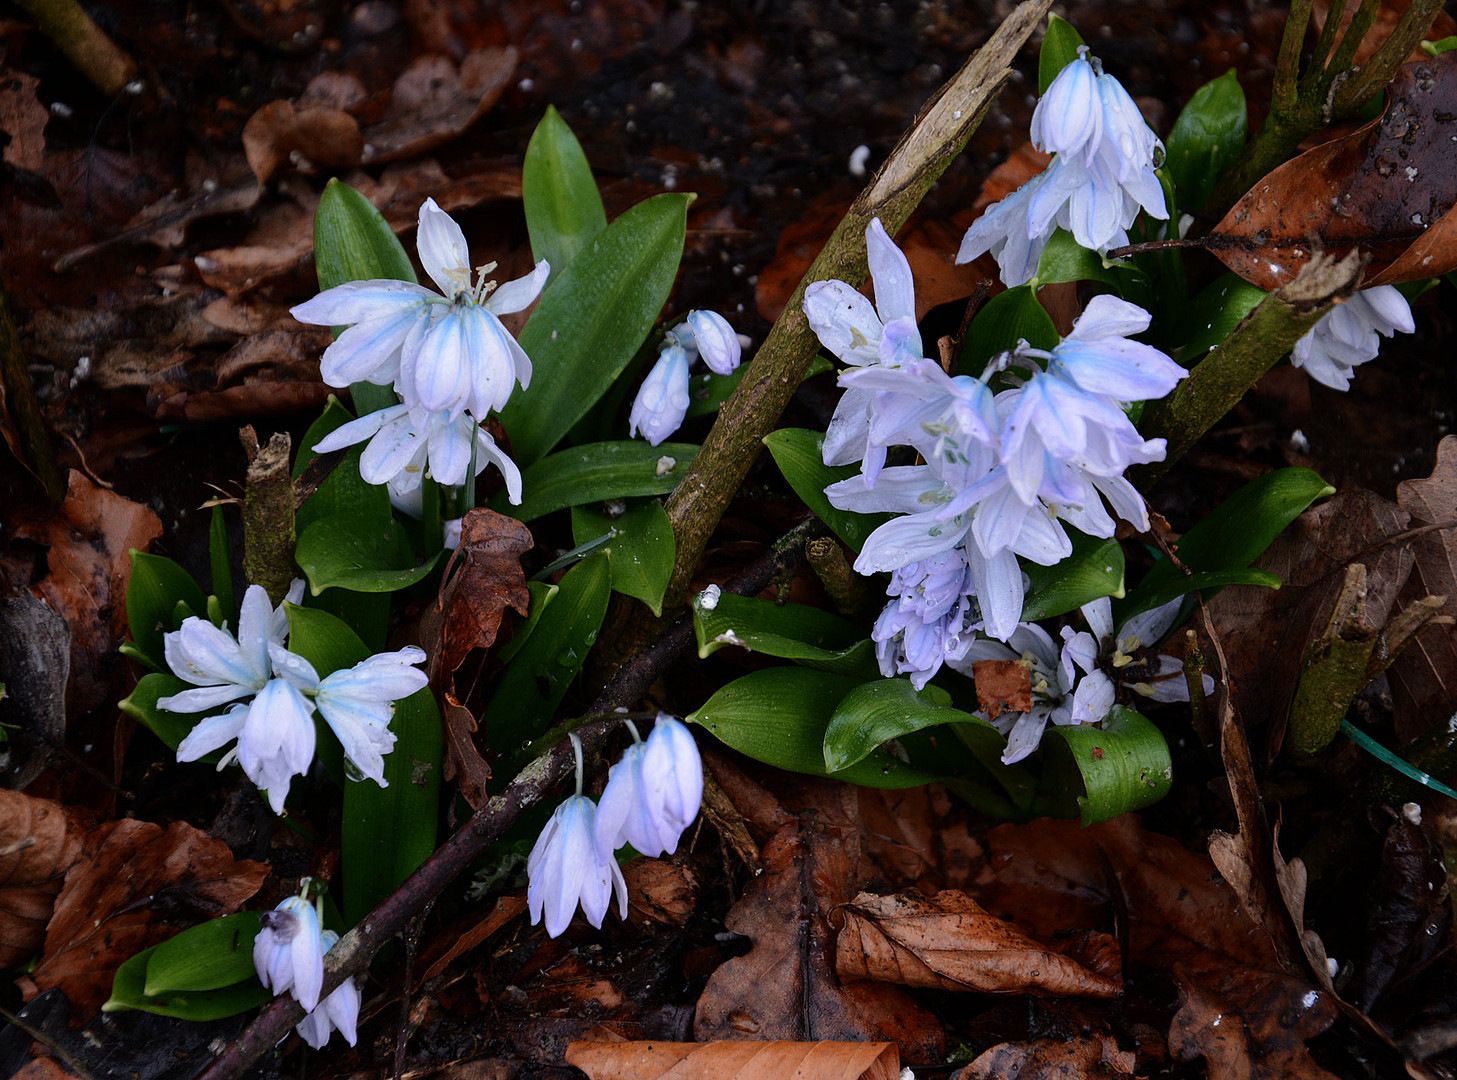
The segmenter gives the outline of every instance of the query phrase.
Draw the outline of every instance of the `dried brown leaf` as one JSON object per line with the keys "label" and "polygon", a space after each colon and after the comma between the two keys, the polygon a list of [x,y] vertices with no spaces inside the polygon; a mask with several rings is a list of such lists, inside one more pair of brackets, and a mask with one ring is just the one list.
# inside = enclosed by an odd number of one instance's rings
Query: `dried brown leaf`
{"label": "dried brown leaf", "polygon": [[1019,662],[990,660],[973,663],[973,672],[978,702],[990,719],[996,719],[1003,711],[1027,713],[1032,709],[1030,670]]}
{"label": "dried brown leaf", "polygon": [[1366,285],[1433,277],[1457,268],[1457,220],[1446,221],[1457,198],[1457,159],[1451,152],[1452,138],[1457,135],[1457,55],[1448,53],[1402,67],[1391,84],[1385,114],[1348,136],[1318,146],[1273,170],[1237,203],[1209,236],[1212,252],[1233,271],[1262,288],[1274,289],[1290,281],[1319,251],[1339,256],[1358,249],[1370,255]]}
{"label": "dried brown leaf", "polygon": [[894,1042],[759,1042],[723,1041],[706,1043],[627,1042],[573,1042],[567,1049],[566,1062],[585,1072],[593,1080],[814,1080],[898,1080],[901,1067]]}
{"label": "dried brown leaf", "polygon": [[463,519],[460,543],[451,561],[460,563],[460,569],[443,587],[438,606],[442,618],[437,649],[432,650],[433,668],[447,674],[456,671],[473,648],[489,648],[494,642],[507,607],[525,617],[530,598],[520,561],[523,554],[535,545],[530,531],[520,521],[481,507],[468,512]]}
{"label": "dried brown leaf", "polygon": [[[1457,708],[1457,635],[1449,625],[1432,625],[1420,633],[1390,668],[1391,682],[1398,733],[1405,741],[1423,732],[1434,722],[1451,716]],[[1457,528],[1448,527],[1411,538],[1409,549],[1415,561],[1414,570],[1401,595],[1403,605],[1430,594],[1447,597],[1440,614],[1457,619]],[[1397,503],[1411,515],[1413,527],[1457,522],[1457,436],[1447,435],[1438,446],[1436,463],[1429,478],[1403,481],[1397,488]]]}
{"label": "dried brown leaf", "polygon": [[653,858],[637,858],[625,865],[623,871],[628,890],[629,920],[640,923],[652,922],[670,926],[685,926],[695,908],[698,890],[697,878],[689,867]]}
{"label": "dried brown leaf", "polygon": [[0,790],[0,966],[15,968],[41,950],[57,894],[61,891],[66,871],[81,856],[83,839],[95,823],[93,816],[86,811],[11,791]]}
{"label": "dried brown leaf", "polygon": [[233,913],[258,890],[269,871],[263,863],[236,860],[225,844],[180,821],[166,828],[127,818],[107,824],[87,837],[84,856],[71,864],[47,929],[44,954],[26,984],[26,999],[43,990],[61,986],[82,1021],[93,1014],[109,994],[115,970],[128,958],[196,923]]}
{"label": "dried brown leaf", "polygon": [[289,164],[309,172],[318,167],[351,167],[359,164],[364,152],[364,138],[354,117],[340,109],[325,105],[310,105],[299,109],[286,99],[265,104],[248,119],[241,136],[248,164],[261,184],[266,184]]}
{"label": "dried brown leaf", "polygon": [[418,58],[395,82],[390,103],[381,121],[364,132],[364,161],[371,165],[418,155],[440,146],[464,132],[499,101],[515,70],[518,57],[515,47],[473,50],[458,67],[443,55],[429,55]]}
{"label": "dried brown leaf", "polygon": [[945,1038],[938,1021],[897,986],[865,982],[842,985],[832,970],[833,948],[828,918],[831,909],[844,901],[858,862],[858,838],[853,832],[820,822],[820,813],[810,809],[799,822],[788,824],[762,849],[764,872],[754,879],[724,920],[727,929],[751,938],[753,946],[747,955],[730,959],[713,972],[697,1003],[693,1036],[703,1042],[727,1038],[817,1040],[822,1038],[870,1041],[893,1038],[909,1063],[940,1061]]}
{"label": "dried brown leaf", "polygon": [[836,970],[843,982],[865,979],[941,989],[998,993],[1026,993],[1062,997],[1115,997],[1122,991],[1122,980],[1116,976],[1117,948],[1110,936],[1101,935],[1112,949],[1115,975],[1100,974],[1019,932],[1015,927],[987,912],[962,892],[947,889],[930,898],[914,893],[880,897],[864,892],[837,912],[845,919],[836,944]]}
{"label": "dried brown leaf", "polygon": [[4,783],[17,790],[23,789],[41,775],[64,740],[66,728],[66,699],[70,676],[70,632],[64,617],[31,593],[23,589],[0,600],[0,682],[4,683],[10,720],[19,729],[10,741],[11,758],[4,772]]}
{"label": "dried brown leaf", "polygon": [[1261,970],[1235,968],[1206,981],[1181,968],[1177,972],[1183,1002],[1168,1032],[1170,1049],[1183,1060],[1205,1057],[1210,1080],[1335,1080],[1334,1076],[1315,1063],[1305,1048],[1305,1041],[1327,1031],[1339,1013],[1332,995],[1289,976]]}
{"label": "dried brown leaf", "polygon": [[[1388,39],[1410,7],[1412,0],[1382,0],[1372,24],[1355,51],[1352,61],[1358,67],[1364,65]],[[1434,41],[1457,33],[1457,22],[1444,12],[1439,12],[1425,36]],[[1312,22],[1317,32],[1323,29],[1330,10],[1330,0],[1315,0],[1312,9]],[[1346,3],[1339,25],[1343,36],[1360,5]],[[1427,55],[1418,44],[1409,59],[1416,61],[1424,59]]]}
{"label": "dried brown leaf", "polygon": [[1106,1035],[1086,1038],[1060,1039],[1045,1038],[1024,1042],[1007,1042],[990,1048],[954,1076],[952,1080],[1003,1080],[1010,1077],[1019,1080],[1107,1080],[1118,1076],[1133,1077],[1136,1058],[1134,1052],[1120,1050],[1115,1038]]}
{"label": "dried brown leaf", "polygon": [[3,159],[7,164],[32,172],[37,172],[42,168],[45,145],[44,130],[49,118],[49,112],[37,97],[39,79],[21,72],[7,69],[0,71],[0,127],[10,138],[4,148]]}

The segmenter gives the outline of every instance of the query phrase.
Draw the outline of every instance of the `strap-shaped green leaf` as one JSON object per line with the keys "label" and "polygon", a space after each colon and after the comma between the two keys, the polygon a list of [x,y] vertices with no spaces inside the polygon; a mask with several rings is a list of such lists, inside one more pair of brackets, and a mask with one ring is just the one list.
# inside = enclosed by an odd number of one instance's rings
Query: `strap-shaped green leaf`
{"label": "strap-shaped green leaf", "polygon": [[873,643],[864,637],[861,628],[828,612],[812,606],[789,603],[781,605],[766,600],[724,593],[711,600],[703,592],[693,598],[692,609],[699,656],[706,657],[724,646],[733,645],[766,655],[794,660],[805,666],[865,678],[874,678],[878,673]]}
{"label": "strap-shaped green leaf", "polygon": [[607,227],[604,207],[589,164],[575,135],[553,106],[548,106],[528,145],[523,164],[523,207],[535,260],[547,260],[551,268],[551,280],[555,280],[574,260],[576,255]]}
{"label": "strap-shaped green leaf", "polygon": [[1141,713],[1116,705],[1102,726],[1050,726],[1042,736],[1041,753],[1045,766],[1041,787],[1054,812],[1066,817],[1079,817],[1085,827],[1155,803],[1167,793],[1172,783],[1172,765],[1168,746],[1160,730]]}
{"label": "strap-shaped green leaf", "polygon": [[503,491],[491,500],[491,508],[526,522],[556,510],[619,498],[670,493],[700,448],[693,444],[664,443],[654,447],[638,439],[584,444],[554,453],[523,471],[523,504],[511,507]]}
{"label": "strap-shaped green leaf", "polygon": [[1247,123],[1247,107],[1244,93],[1232,68],[1224,74],[1198,88],[1180,113],[1169,136],[1165,164],[1176,186],[1181,206],[1196,211],[1207,202],[1217,183],[1238,156],[1245,143]]}
{"label": "strap-shaped green leaf", "polygon": [[578,419],[585,415],[625,368],[650,331],[670,291],[682,256],[689,194],[656,195],[625,212],[581,250],[557,280],[547,287],[519,339],[534,368],[529,388],[517,391],[501,415],[517,463],[526,468],[545,456]]}
{"label": "strap-shaped green leaf", "polygon": [[146,967],[143,993],[148,997],[164,996],[171,993],[215,990],[257,978],[252,955],[254,940],[261,927],[261,912],[249,911],[214,919],[185,930],[151,950]]}
{"label": "strap-shaped green leaf", "polygon": [[1183,321],[1189,332],[1179,351],[1179,361],[1189,366],[1225,340],[1239,323],[1267,297],[1265,292],[1232,273],[1226,273],[1217,278],[1193,299]]}
{"label": "strap-shaped green leaf", "polygon": [[126,598],[127,613],[133,648],[124,652],[157,671],[168,671],[164,654],[164,633],[176,630],[188,614],[205,616],[207,609],[206,598],[194,578],[173,560],[132,549],[130,553],[131,571]]}
{"label": "strap-shaped green leaf", "polygon": [[1036,299],[1035,286],[1029,283],[1005,291],[988,302],[971,321],[958,363],[958,373],[979,377],[990,359],[997,354],[1015,348],[1019,341],[1024,339],[1035,348],[1051,351],[1060,340],[1051,318]]}
{"label": "strap-shaped green leaf", "polygon": [[1045,567],[1027,561],[1023,565],[1030,582],[1021,620],[1029,622],[1067,613],[1093,600],[1106,596],[1121,597],[1124,593],[1125,557],[1121,546],[1116,540],[1091,537],[1070,527],[1066,529],[1073,546],[1073,553],[1052,567]]}
{"label": "strap-shaped green leaf", "polygon": [[402,527],[391,518],[381,522],[362,520],[358,515],[339,514],[314,521],[299,537],[294,556],[307,577],[311,593],[316,596],[326,589],[337,587],[362,593],[387,593],[407,588],[424,579],[441,559],[439,551],[421,564],[415,565],[413,551]]}
{"label": "strap-shaped green leaf", "polygon": [[162,996],[149,997],[145,992],[146,973],[151,958],[160,945],[131,956],[115,973],[111,996],[102,1006],[103,1013],[131,1009],[200,1022],[226,1018],[258,1007],[273,999],[274,994],[255,979],[212,990],[170,992]]}
{"label": "strap-shaped green leaf", "polygon": [[763,441],[787,482],[804,503],[853,550],[858,552],[873,531],[893,516],[889,513],[863,514],[837,509],[831,505],[823,490],[831,484],[848,478],[860,471],[856,465],[825,466],[822,457],[823,434],[806,429],[784,428],[770,433]]}
{"label": "strap-shaped green leaf", "polygon": [[158,699],[180,693],[193,687],[165,671],[145,674],[129,695],[119,703],[118,708],[150,730],[171,749],[175,750],[204,714],[183,714],[162,709],[157,706]]}
{"label": "strap-shaped green leaf", "polygon": [[642,601],[657,616],[661,615],[663,598],[671,573],[675,551],[675,540],[671,523],[658,499],[648,499],[614,516],[599,510],[583,506],[573,506],[571,514],[574,541],[579,545],[605,535],[609,538],[600,550],[609,557],[612,590]]}

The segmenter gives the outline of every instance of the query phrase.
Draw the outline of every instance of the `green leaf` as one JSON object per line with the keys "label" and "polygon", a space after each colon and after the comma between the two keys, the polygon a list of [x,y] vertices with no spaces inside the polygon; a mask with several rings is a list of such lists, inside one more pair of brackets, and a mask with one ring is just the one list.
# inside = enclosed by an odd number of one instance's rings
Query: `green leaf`
{"label": "green leaf", "polygon": [[1069,22],[1052,13],[1049,17],[1049,25],[1039,54],[1038,95],[1045,94],[1048,88],[1064,67],[1078,57],[1078,47],[1084,44],[1083,39]]}
{"label": "green leaf", "polygon": [[1117,287],[1122,283],[1116,268],[1120,263],[1106,261],[1098,252],[1081,247],[1067,230],[1058,228],[1049,238],[1039,258],[1034,278],[1036,286],[1086,280],[1095,280]]}
{"label": "green leaf", "polygon": [[1026,561],[1023,568],[1030,581],[1021,620],[1031,622],[1070,612],[1091,601],[1106,596],[1120,597],[1124,595],[1125,558],[1122,548],[1115,540],[1090,537],[1069,526],[1067,532],[1073,544],[1072,554],[1050,568]]}
{"label": "green leaf", "polygon": [[1060,339],[1050,317],[1036,299],[1031,283],[1002,292],[987,303],[972,320],[960,355],[958,373],[979,377],[990,359],[1001,352],[1015,348],[1019,340],[1026,339],[1035,349],[1050,350],[1058,344]]}
{"label": "green leaf", "polygon": [[209,552],[213,594],[217,599],[225,621],[235,627],[238,613],[231,566],[231,547],[222,506],[216,503],[212,508],[209,531]]}
{"label": "green leaf", "polygon": [[174,752],[204,714],[184,714],[161,709],[156,704],[158,699],[177,694],[194,687],[167,672],[153,672],[143,676],[131,693],[119,703],[118,708],[150,730]]}
{"label": "green leaf", "polygon": [[664,494],[674,488],[699,450],[695,444],[665,443],[655,447],[639,440],[592,443],[566,449],[546,457],[523,472],[523,504],[511,507],[503,491],[491,500],[491,508],[525,522],[562,508],[627,497]]}
{"label": "green leaf", "polygon": [[1079,816],[1084,827],[1151,805],[1166,795],[1172,784],[1172,763],[1167,743],[1158,728],[1140,713],[1116,705],[1102,726],[1049,726],[1042,736],[1041,751],[1046,767],[1042,780],[1044,793],[1063,817]]}
{"label": "green leaf", "polygon": [[193,577],[173,560],[130,549],[131,572],[126,595],[127,617],[135,649],[128,654],[158,671],[167,671],[164,650],[164,634],[178,628],[186,614],[179,617],[179,601],[192,614],[204,614],[207,609],[205,596]]}
{"label": "green leaf", "polygon": [[602,551],[609,556],[612,590],[642,601],[656,617],[661,615],[663,598],[672,569],[675,552],[675,539],[671,524],[661,503],[656,499],[650,499],[615,516],[587,507],[573,507],[571,513],[574,542],[580,544],[608,533],[612,537]]}
{"label": "green leaf", "polygon": [[[316,269],[321,291],[350,281],[385,279],[418,281],[410,259],[389,225],[364,195],[336,179],[331,178],[320,198],[314,222],[314,245]],[[394,405],[398,400],[392,388],[364,382],[351,384],[350,393],[356,409],[361,416]],[[343,329],[335,327],[336,335]]]}
{"label": "green leaf", "polygon": [[354,630],[336,616],[318,609],[286,603],[285,608],[289,629],[288,650],[306,659],[321,679],[336,671],[352,667],[369,657],[370,651]]}
{"label": "green leaf", "polygon": [[[1247,483],[1180,538],[1176,550],[1182,564],[1193,572],[1239,570],[1250,565],[1296,517],[1317,499],[1334,493],[1334,489],[1311,470],[1300,468],[1278,469]],[[1157,562],[1117,608],[1114,615],[1120,624],[1132,615],[1152,608],[1166,585],[1183,575],[1166,558]]]}
{"label": "green leaf", "polygon": [[625,212],[584,248],[544,293],[518,340],[534,367],[530,388],[518,391],[499,417],[510,437],[514,458],[524,469],[540,460],[613,383],[647,336],[670,291],[681,257],[686,227],[686,210],[691,197],[685,194],[656,195]]}
{"label": "green leaf", "polygon": [[[998,762],[1007,740],[993,727],[974,715],[947,705],[943,693],[930,686],[918,693],[907,679],[881,679],[854,688],[840,700],[825,731],[821,749],[826,770],[837,775],[862,761],[884,743],[922,730],[945,724],[957,725],[957,736],[976,753],[978,760]],[[1008,791],[1015,799],[1020,792],[1030,790],[1031,782],[1023,768],[1000,766],[999,771],[1006,774]]]}
{"label": "green leaf", "polygon": [[806,429],[784,428],[770,433],[763,441],[787,482],[804,503],[854,551],[859,552],[872,532],[894,516],[888,513],[862,514],[833,508],[824,492],[826,486],[859,473],[859,465],[824,466],[821,450],[824,434]]}
{"label": "green leaf", "polygon": [[534,631],[547,607],[559,591],[558,586],[541,581],[530,580],[527,584],[529,595],[528,615],[525,621],[517,626],[510,640],[497,650],[496,657],[502,666],[509,664]]}
{"label": "green leaf", "polygon": [[1217,183],[1242,150],[1246,138],[1247,108],[1244,94],[1233,69],[1201,86],[1193,95],[1176,120],[1167,143],[1166,166],[1172,176],[1183,206],[1197,210],[1207,202]]}
{"label": "green leaf", "polygon": [[794,660],[808,667],[871,679],[879,673],[872,642],[853,624],[819,608],[791,603],[780,605],[767,600],[722,592],[709,608],[702,592],[693,597],[692,608],[699,657],[706,657],[728,644],[770,656]]}
{"label": "green leaf", "polygon": [[501,675],[495,692],[480,718],[480,726],[488,735],[492,749],[503,755],[502,767],[496,771],[507,781],[519,766],[522,745],[544,733],[551,725],[555,711],[581,667],[600,630],[610,594],[610,571],[607,556],[599,554],[582,561],[561,579],[556,596],[543,611],[527,639]]}
{"label": "green leaf", "polygon": [[227,1018],[265,1004],[275,996],[255,978],[218,989],[170,993],[150,998],[145,992],[146,975],[151,958],[161,946],[155,946],[133,956],[116,970],[110,999],[102,1005],[102,1012],[136,1010],[200,1022]]}
{"label": "green leaf", "polygon": [[1201,292],[1191,303],[1184,324],[1190,328],[1188,337],[1178,351],[1178,358],[1186,367],[1223,342],[1240,322],[1266,298],[1266,293],[1232,273],[1224,273]]}
{"label": "green leaf", "polygon": [[[812,775],[827,776],[823,746],[827,727],[838,703],[863,681],[852,677],[799,667],[777,667],[748,674],[721,688],[700,708],[684,719],[702,726],[722,742],[748,756],[775,767]],[[912,767],[883,750],[875,749],[857,763],[835,773],[834,777],[867,787],[902,788],[922,785],[940,777]]]}
{"label": "green leaf", "polygon": [[549,105],[530,141],[524,158],[522,179],[523,203],[534,259],[549,261],[553,281],[570,265],[578,253],[607,227],[604,207],[589,164],[576,137],[554,107]]}
{"label": "green leaf", "polygon": [[362,520],[357,516],[338,515],[316,520],[298,538],[295,557],[308,579],[311,593],[316,596],[328,588],[335,587],[366,593],[388,593],[407,588],[424,579],[441,559],[442,552],[438,552],[421,564],[414,566],[414,554],[403,529],[393,518],[381,523]]}
{"label": "green leaf", "polygon": [[170,993],[214,990],[257,978],[252,956],[254,939],[261,928],[261,913],[250,911],[227,916],[194,926],[152,949],[146,966],[143,994],[148,997],[160,997]]}
{"label": "green leaf", "polygon": [[1278,589],[1284,584],[1279,576],[1271,572],[1250,568],[1229,570],[1196,572],[1188,575],[1178,575],[1140,597],[1140,604],[1147,605],[1142,610],[1152,610],[1178,597],[1200,592],[1207,592],[1210,598],[1221,589],[1229,585],[1249,585]]}

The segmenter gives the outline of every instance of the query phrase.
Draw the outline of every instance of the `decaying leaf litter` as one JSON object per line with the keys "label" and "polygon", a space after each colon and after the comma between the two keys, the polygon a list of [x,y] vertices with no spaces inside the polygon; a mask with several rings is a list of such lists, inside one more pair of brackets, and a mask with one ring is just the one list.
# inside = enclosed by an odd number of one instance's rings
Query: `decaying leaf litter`
{"label": "decaying leaf litter", "polygon": [[[521,154],[547,103],[573,122],[613,216],[661,189],[691,191],[687,259],[668,311],[715,307],[756,343],[864,182],[847,164],[861,142],[877,165],[925,99],[1007,13],[1007,4],[955,9],[793,5],[783,11],[602,2],[487,13],[425,4],[263,10],[235,4],[128,33],[139,14],[111,4],[102,22],[140,62],[141,94],[103,98],[24,20],[4,25],[4,287],[64,479],[50,494],[8,397],[6,442],[34,471],[5,471],[5,722],[16,724],[0,869],[4,940],[21,975],[5,1006],[21,1018],[0,1041],[7,1065],[28,1075],[195,1075],[209,1039],[232,1040],[243,1026],[96,1011],[122,961],[190,924],[279,901],[302,875],[338,872],[337,822],[321,807],[291,831],[203,767],[180,768],[152,736],[115,711],[134,676],[114,650],[124,638],[128,547],[207,566],[207,484],[226,502],[240,495],[239,424],[302,433],[327,398],[316,360],[329,335],[289,319],[286,307],[314,293],[311,222],[324,179],[341,174],[406,237],[424,196],[463,216],[474,248],[504,251],[503,281],[531,266],[521,214]],[[1368,636],[1371,678],[1349,713],[1439,780],[1450,776],[1452,560],[1451,392],[1441,285],[1418,306],[1420,335],[1387,343],[1353,395],[1330,394],[1290,367],[1271,372],[1151,493],[1176,537],[1244,481],[1284,465],[1309,466],[1341,491],[1300,518],[1256,563],[1286,582],[1281,591],[1229,587],[1194,622],[1205,661],[1231,684],[1211,720],[1226,737],[1216,766],[1184,714],[1162,713],[1180,780],[1162,804],[1091,828],[1048,820],[994,826],[940,787],[881,792],[780,772],[722,750],[709,753],[705,819],[671,861],[629,863],[630,920],[549,940],[523,919],[517,866],[496,859],[470,902],[455,888],[403,936],[415,959],[373,967],[359,1048],[306,1057],[296,1042],[257,1068],[384,1075],[402,1062],[409,1075],[632,1075],[895,1075],[893,1060],[922,1074],[1312,1076],[1443,1075],[1450,1046],[1450,801],[1373,762],[1344,739],[1295,757],[1286,725],[1303,667],[1334,639]],[[494,678],[501,637],[520,628],[526,578],[580,539],[550,517],[522,525],[482,519],[462,544],[456,599],[418,600],[410,617],[432,631],[460,821],[511,778],[492,769],[517,749],[494,745],[465,705]],[[1069,6],[1066,14],[1131,88],[1161,135],[1195,87],[1233,66],[1257,119],[1268,99],[1281,13],[1165,3]],[[992,163],[1028,161],[1017,80],[903,233],[932,333],[954,334],[985,270],[949,265]],[[1211,231],[1219,259],[1241,250],[1292,272],[1313,253],[1310,236],[1367,246],[1389,269],[1450,254],[1444,230],[1330,233],[1282,197],[1264,224],[1258,188]],[[765,457],[750,474],[699,563],[693,587],[732,581],[805,516]],[[638,697],[685,714],[761,659],[732,647],[655,672]],[[1383,143],[1420,107],[1405,103],[1313,155],[1383,177]],[[824,427],[834,379],[818,376],[791,401],[785,426]],[[824,583],[801,567],[764,594],[829,609]],[[1451,189],[1403,156],[1422,182],[1425,220],[1447,223]],[[589,666],[570,698],[586,708],[612,674]],[[1442,93],[1445,62],[1401,76],[1424,93]],[[1407,649],[1387,657],[1394,620],[1412,611]],[[1037,77],[1031,48],[1019,60],[1022,84]]]}

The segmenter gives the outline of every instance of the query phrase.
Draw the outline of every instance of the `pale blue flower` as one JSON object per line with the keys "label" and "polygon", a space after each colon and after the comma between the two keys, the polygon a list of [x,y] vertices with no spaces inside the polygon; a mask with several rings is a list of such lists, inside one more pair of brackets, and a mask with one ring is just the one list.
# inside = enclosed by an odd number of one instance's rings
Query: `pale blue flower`
{"label": "pale blue flower", "polygon": [[521,474],[514,462],[468,413],[451,418],[447,411],[424,412],[413,411],[404,403],[367,414],[340,426],[311,448],[318,454],[341,449],[369,440],[360,460],[360,476],[368,483],[389,485],[392,498],[418,491],[425,474],[444,486],[456,486],[464,482],[470,467],[472,437],[476,445],[475,464],[477,475],[494,463],[502,474],[511,504],[521,504]]}
{"label": "pale blue flower", "polygon": [[590,798],[579,793],[570,797],[559,806],[538,839],[528,858],[528,905],[532,924],[544,921],[548,936],[557,937],[567,928],[579,903],[590,924],[599,929],[616,893],[620,917],[627,918],[626,883],[616,862],[610,855],[605,860],[599,855],[594,834],[596,807]]}
{"label": "pale blue flower", "polygon": [[1035,107],[1030,126],[1030,138],[1035,147],[1046,152],[1069,156],[1083,154],[1090,159],[1103,135],[1104,109],[1098,91],[1098,74],[1087,58],[1088,48],[1081,46],[1077,57],[1062,68]]}
{"label": "pale blue flower", "polygon": [[917,690],[922,689],[947,660],[962,658],[981,627],[980,609],[973,595],[975,587],[964,549],[957,547],[922,561],[912,563],[893,571],[886,593],[893,598],[878,617],[872,633],[881,672],[887,678],[907,674]]}
{"label": "pale blue flower", "polygon": [[537,298],[549,274],[549,264],[541,260],[530,274],[499,287],[485,276],[496,266],[489,263],[472,276],[465,239],[457,224],[429,198],[420,208],[417,247],[421,262],[441,293],[413,283],[383,280],[349,282],[330,289],[290,311],[301,323],[349,327],[326,351],[320,365],[325,382],[338,387],[360,380],[395,386],[407,406],[418,412],[445,412],[452,421],[466,411],[479,421],[506,404],[516,384],[529,385],[531,361],[500,321],[499,316],[523,310]]}
{"label": "pale blue flower", "polygon": [[1380,347],[1380,334],[1390,338],[1396,332],[1413,333],[1415,325],[1408,303],[1394,286],[1386,285],[1362,290],[1324,315],[1308,333],[1296,342],[1291,354],[1292,364],[1305,370],[1309,376],[1321,384],[1343,392],[1349,388],[1354,368],[1376,357]]}
{"label": "pale blue flower", "polygon": [[[1105,597],[1083,605],[1081,609],[1100,648],[1100,655],[1113,670],[1119,682],[1140,695],[1161,702],[1188,702],[1190,697],[1182,659],[1166,654],[1152,654],[1151,650],[1168,635],[1178,621],[1184,598],[1178,597],[1158,607],[1134,615],[1114,631],[1111,600]],[[1202,676],[1203,693],[1207,696],[1215,691],[1214,679],[1207,674]]]}
{"label": "pale blue flower", "polygon": [[683,323],[667,332],[666,336],[681,345],[689,352],[690,364],[694,356],[700,356],[712,371],[720,375],[729,375],[739,366],[742,351],[740,341],[727,320],[715,312],[704,310],[691,310]]}
{"label": "pale blue flower", "polygon": [[694,739],[682,723],[661,712],[647,741],[639,742],[633,727],[634,742],[612,768],[595,817],[594,831],[599,859],[609,860],[614,850],[626,843],[645,856],[674,853],[682,833],[700,810],[703,786],[702,764]]}
{"label": "pale blue flower", "polygon": [[676,343],[667,344],[665,339],[666,346],[641,386],[630,410],[629,434],[635,436],[640,433],[652,446],[657,446],[678,430],[684,419],[690,400],[689,359],[686,348]]}
{"label": "pale blue flower", "polygon": [[[356,1045],[356,1028],[361,1002],[360,991],[352,978],[347,978],[302,1019],[295,1029],[307,1044],[317,1050],[327,1044],[334,1030],[338,1030],[350,1046]],[[330,930],[323,930],[320,940],[322,951],[326,955],[339,940],[338,934]]]}
{"label": "pale blue flower", "polygon": [[313,905],[300,896],[289,896],[274,909],[261,915],[262,927],[254,940],[253,959],[257,974],[264,987],[272,990],[276,996],[289,992],[305,1010],[311,1012],[318,1006],[323,980],[323,945],[318,915]]}

